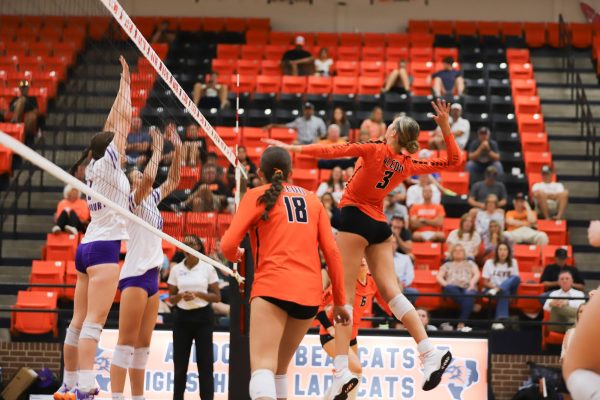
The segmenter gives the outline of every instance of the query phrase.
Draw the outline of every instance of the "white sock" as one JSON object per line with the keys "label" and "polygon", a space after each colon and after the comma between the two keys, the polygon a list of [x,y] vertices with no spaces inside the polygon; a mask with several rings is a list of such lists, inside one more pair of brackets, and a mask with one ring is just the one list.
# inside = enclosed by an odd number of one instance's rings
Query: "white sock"
{"label": "white sock", "polygon": [[349,363],[347,355],[339,355],[334,358],[334,367],[336,372],[340,372],[348,368]]}
{"label": "white sock", "polygon": [[67,371],[66,368],[63,372],[63,381],[67,387],[69,389],[70,389],[74,388],[77,383],[78,377],[78,371]]}
{"label": "white sock", "polygon": [[417,348],[418,351],[420,355],[429,355],[426,353],[433,354],[432,351],[435,349],[429,338],[427,338],[418,343]]}
{"label": "white sock", "polygon": [[132,396],[132,400],[145,400],[145,397],[143,396]]}
{"label": "white sock", "polygon": [[96,381],[95,377],[96,373],[94,370],[79,370],[79,378],[78,385],[79,389],[83,392],[89,392],[96,387]]}
{"label": "white sock", "polygon": [[112,393],[112,400],[125,400],[123,393]]}
{"label": "white sock", "polygon": [[569,390],[573,398],[577,400],[600,400],[600,375],[592,371],[583,369],[577,369],[571,373],[566,383]]}

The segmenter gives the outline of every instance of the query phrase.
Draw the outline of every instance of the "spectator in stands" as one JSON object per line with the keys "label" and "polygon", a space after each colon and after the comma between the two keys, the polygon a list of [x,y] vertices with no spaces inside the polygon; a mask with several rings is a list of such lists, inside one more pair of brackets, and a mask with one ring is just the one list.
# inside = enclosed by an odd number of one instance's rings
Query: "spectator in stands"
{"label": "spectator in stands", "polygon": [[292,49],[287,51],[283,54],[281,62],[282,70],[284,75],[303,76],[311,75],[314,68],[313,56],[308,51],[303,48],[305,41],[304,36],[297,36],[295,39],[295,47]]}
{"label": "spectator in stands", "polygon": [[327,77],[331,75],[330,69],[334,62],[329,53],[328,48],[323,47],[319,50],[318,57],[314,61],[315,75]]}
{"label": "spectator in stands", "polygon": [[577,290],[584,291],[585,289],[585,282],[576,266],[567,265],[568,255],[567,250],[561,247],[560,247],[555,250],[555,263],[545,266],[541,276],[540,281],[543,284],[546,291],[550,291],[558,289],[560,287],[559,276],[562,271],[569,271],[573,280],[572,287]]}
{"label": "spectator in stands", "polygon": [[343,109],[339,106],[334,108],[331,120],[327,122],[329,125],[336,124],[340,129],[340,137],[347,139],[349,136],[351,128],[350,122],[349,122]]}
{"label": "spectator in stands", "polygon": [[436,326],[429,324],[430,320],[430,316],[428,311],[423,308],[420,307],[416,308],[417,313],[423,324],[427,332],[428,331],[437,331],[438,329]]}
{"label": "spectator in stands", "polygon": [[203,212],[214,211],[224,211],[227,207],[227,198],[232,195],[229,189],[222,180],[217,179],[217,169],[215,165],[208,164],[202,167],[202,178],[192,189],[188,199],[182,203],[182,208],[188,209],[190,206],[192,211],[199,211]]}
{"label": "spectator in stands", "polygon": [[[338,167],[345,169],[353,167],[356,161],[356,158],[348,157],[333,159],[318,159],[318,169],[332,169]],[[347,143],[346,138],[342,138],[340,134],[341,132],[339,126],[335,124],[328,125],[327,134],[325,139],[320,140],[320,144],[343,144]]]}
{"label": "spectator in stands", "polygon": [[480,234],[475,229],[475,223],[473,215],[468,213],[466,213],[461,216],[459,228],[451,231],[446,240],[448,247],[448,251],[446,257],[448,257],[455,245],[462,245],[465,250],[468,259],[475,260],[478,254],[482,240]]}
{"label": "spectator in stands", "polygon": [[177,126],[174,120],[169,120],[165,125],[163,134],[164,140],[163,150],[163,154],[159,165],[162,166],[170,166],[172,162],[174,154],[174,147],[170,140],[166,139],[172,134],[177,134]]}
{"label": "spectator in stands", "polygon": [[423,204],[424,200],[423,193],[424,188],[430,188],[432,191],[432,198],[431,202],[434,204],[441,204],[441,193],[437,186],[431,183],[432,179],[430,175],[424,174],[418,176],[418,183],[413,185],[409,187],[406,193],[406,206],[409,208],[416,204]]}
{"label": "spectator in stands", "polygon": [[[493,259],[488,259],[484,265],[482,273],[483,285],[487,294],[493,296],[500,294],[497,299],[495,318],[497,320],[504,320],[509,318],[509,302],[510,298],[505,296],[511,296],[515,295],[520,284],[519,270],[517,262],[512,256],[511,247],[502,242],[496,249],[495,255]],[[492,324],[492,330],[500,330],[505,328],[502,322],[496,322]]]}
{"label": "spectator in stands", "polygon": [[396,235],[392,235],[392,252],[394,259],[394,269],[400,288],[405,296],[413,303],[415,302],[418,294],[418,290],[409,286],[414,282],[415,275],[414,270],[414,266],[412,260],[408,255],[398,252],[399,243],[399,239]]}
{"label": "spectator in stands", "polygon": [[[470,134],[470,122],[462,117],[462,107],[460,103],[453,103],[450,112],[450,121],[451,131],[455,138],[457,144],[461,150],[465,150]],[[437,149],[442,150],[446,148],[441,130],[438,126],[431,134],[428,145],[429,149]]]}
{"label": "spectator in stands", "polygon": [[183,142],[183,158],[184,166],[191,167],[195,167],[206,162],[207,156],[207,144],[205,138],[200,135],[199,126],[195,123],[190,123],[186,128],[185,135]]}
{"label": "spectator in stands", "polygon": [[321,183],[317,189],[316,194],[319,197],[326,193],[331,193],[336,201],[339,202],[343,193],[345,186],[344,178],[342,169],[339,167],[334,167],[328,180]]}
{"label": "spectator in stands", "polygon": [[150,43],[163,43],[170,44],[175,38],[175,32],[170,29],[170,23],[168,20],[164,20],[157,26],[151,36]]}
{"label": "spectator in stands", "polygon": [[442,228],[443,220],[446,214],[442,204],[432,204],[432,198],[433,194],[430,186],[423,188],[423,204],[416,204],[411,207],[410,212],[410,225],[413,232],[413,240],[420,242],[445,242],[445,237]]}
{"label": "spectator in stands", "polygon": [[519,191],[513,201],[514,210],[508,211],[505,218],[505,225],[506,229],[505,236],[514,243],[519,244],[534,244],[542,246],[547,245],[549,241],[547,234],[535,229],[537,218],[535,214],[531,209],[529,204],[524,194]]}
{"label": "spectator in stands", "polygon": [[476,229],[479,234],[483,236],[489,228],[490,222],[491,220],[497,221],[503,231],[504,229],[504,210],[498,208],[498,197],[494,194],[489,194],[485,201],[485,206],[483,210],[479,209],[473,213],[476,215]]}
{"label": "spectator in stands", "polygon": [[[254,177],[257,176],[257,167],[247,155],[247,151],[245,146],[238,146],[238,159],[242,165],[248,175],[248,182],[251,182]],[[228,169],[227,176],[230,188],[231,192],[235,186],[235,167],[232,163]]]}
{"label": "spectator in stands", "polygon": [[132,118],[130,131],[127,137],[127,144],[126,149],[127,161],[129,165],[135,165],[138,169],[143,170],[144,167],[149,159],[149,154],[151,154],[152,148],[151,149],[152,140],[150,135],[147,130],[143,129],[142,124],[142,120],[138,117]]}
{"label": "spectator in stands", "polygon": [[74,235],[80,232],[85,232],[85,229],[90,220],[90,213],[86,201],[81,198],[81,194],[77,189],[70,185],[66,185],[63,191],[63,199],[58,203],[54,220],[55,224],[52,228],[53,233],[63,232],[68,232]]}
{"label": "spectator in stands", "polygon": [[321,197],[321,201],[324,207],[330,218],[331,225],[334,229],[339,230],[341,225],[341,212],[338,206],[337,202],[332,194],[333,193],[325,192]]}
{"label": "spectator in stands", "polygon": [[490,130],[486,127],[481,127],[478,131],[478,137],[470,143],[468,153],[468,161],[466,167],[471,176],[472,182],[479,180],[481,176],[489,166],[494,166],[499,174],[503,174],[503,167],[500,161],[499,147],[496,141],[490,139]]}
{"label": "spectator in stands", "polygon": [[512,242],[504,236],[503,230],[500,224],[497,220],[490,220],[489,222],[488,229],[482,234],[481,234],[483,241],[484,246],[483,259],[487,259],[491,257],[495,254],[496,249],[498,245],[504,243],[512,247]]}
{"label": "spectator in stands", "polygon": [[286,124],[270,124],[262,128],[266,130],[273,128],[289,128],[296,129],[298,134],[297,144],[309,144],[316,143],[326,132],[326,127],[324,122],[321,118],[314,115],[314,108],[313,104],[309,102],[305,102],[303,106],[303,115]]}
{"label": "spectator in stands", "polygon": [[228,94],[228,85],[218,83],[218,77],[217,73],[213,72],[208,75],[208,79],[205,84],[198,82],[194,84],[192,92],[192,99],[198,108],[209,109],[213,108],[222,109],[229,106],[229,102],[227,98]]}
{"label": "spectator in stands", "polygon": [[368,131],[364,129],[359,129],[358,140],[358,142],[368,142],[371,140],[369,131]]}
{"label": "spectator in stands", "polygon": [[575,325],[567,330],[563,339],[560,358],[561,362],[562,363],[574,336],[577,325],[582,314],[586,306],[586,303],[581,303],[577,309],[577,312]]}
{"label": "spectator in stands", "polygon": [[490,194],[496,195],[499,200],[498,206],[502,208],[506,206],[507,202],[507,191],[504,183],[497,181],[497,169],[493,166],[488,166],[485,171],[485,180],[474,183],[471,188],[468,199],[468,204],[474,208],[483,209],[485,208],[485,201]]}
{"label": "spectator in stands", "polygon": [[319,142],[322,144],[343,144],[348,143],[346,139],[341,137],[341,130],[339,126],[335,124],[330,124],[327,129],[326,137]]}
{"label": "spectator in stands", "polygon": [[406,224],[408,224],[408,209],[403,205],[399,203],[394,201],[394,195],[389,193],[384,200],[384,213],[387,219],[388,225],[391,221],[392,217],[398,215],[402,216],[405,220]]}
{"label": "spectator in stands", "polygon": [[532,187],[532,192],[535,198],[538,211],[538,213],[542,215],[544,219],[549,219],[562,220],[568,203],[569,193],[560,182],[552,182],[552,178],[553,172],[551,167],[546,165],[542,167],[542,182],[535,183]]}
{"label": "spectator in stands", "polygon": [[394,215],[391,220],[390,225],[391,230],[396,239],[398,243],[397,252],[404,254],[412,258],[412,235],[411,231],[407,227],[407,221],[403,215]]}
{"label": "spectator in stands", "polygon": [[[473,295],[477,294],[477,286],[479,281],[480,275],[479,269],[473,261],[467,259],[465,251],[462,245],[458,244],[453,247],[451,254],[451,260],[442,265],[437,275],[437,281],[442,287],[443,293],[449,296],[460,308],[459,320],[463,321],[467,320],[472,313],[475,302],[475,297],[467,296],[463,297],[460,295]],[[456,330],[468,332],[472,329],[466,326],[464,322],[458,322]]]}
{"label": "spectator in stands", "polygon": [[398,67],[390,71],[385,81],[384,86],[381,91],[384,93],[390,92],[400,94],[410,94],[410,81],[408,73],[406,67],[406,60],[400,59],[398,62]]}
{"label": "spectator in stands", "polygon": [[363,121],[360,127],[361,130],[365,130],[369,132],[370,139],[374,140],[378,140],[382,138],[385,134],[387,128],[385,122],[383,118],[383,111],[381,107],[377,106],[373,108],[373,109],[369,117]]}
{"label": "spectator in stands", "polygon": [[[549,297],[544,304],[544,310],[550,312],[550,317],[549,322],[569,323],[571,324],[575,323],[577,316],[577,310],[579,306],[585,302],[585,294],[581,291],[573,288],[573,278],[569,270],[562,270],[559,275],[559,283],[560,289],[551,292]],[[549,325],[548,329],[552,331],[562,333],[566,332],[568,326],[564,325]],[[564,297],[576,299],[567,300],[559,299]]]}
{"label": "spectator in stands", "polygon": [[454,95],[462,96],[464,91],[465,85],[464,80],[462,75],[462,71],[453,69],[454,60],[453,57],[445,57],[443,60],[443,69],[434,73],[432,76],[433,82],[433,93],[435,97],[456,96]]}
{"label": "spectator in stands", "polygon": [[32,146],[38,129],[38,121],[39,107],[36,97],[28,95],[30,87],[30,83],[26,79],[19,82],[19,92],[20,94],[12,99],[9,106],[12,116],[11,123],[24,123],[25,142],[28,146]]}
{"label": "spectator in stands", "polygon": [[393,201],[404,204],[406,201],[407,195],[407,191],[406,186],[404,183],[400,183],[397,187],[390,192],[390,193],[393,197]]}

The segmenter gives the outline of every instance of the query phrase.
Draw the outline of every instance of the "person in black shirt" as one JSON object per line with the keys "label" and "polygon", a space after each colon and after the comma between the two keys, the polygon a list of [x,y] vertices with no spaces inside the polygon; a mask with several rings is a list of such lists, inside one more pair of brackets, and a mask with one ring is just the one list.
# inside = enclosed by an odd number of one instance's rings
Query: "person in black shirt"
{"label": "person in black shirt", "polygon": [[[257,169],[255,165],[247,156],[247,152],[245,146],[238,146],[238,159],[242,165],[248,175],[248,181],[251,185],[254,177],[257,176]],[[227,175],[229,184],[231,191],[235,186],[235,167],[232,163],[228,169]]]}
{"label": "person in black shirt", "polygon": [[391,230],[399,239],[397,252],[408,255],[412,257],[412,235],[410,230],[406,228],[406,222],[404,218],[401,214],[394,214],[391,219],[390,224]]}
{"label": "person in black shirt", "polygon": [[28,96],[30,86],[28,80],[22,80],[19,85],[20,95],[13,98],[10,103],[10,110],[13,114],[11,122],[16,123],[24,123],[24,127],[26,144],[31,145],[36,134],[37,130],[37,123],[39,107],[36,98],[33,96]]}
{"label": "person in black shirt", "polygon": [[227,208],[228,204],[227,198],[232,196],[231,192],[225,183],[217,178],[217,171],[216,166],[207,164],[202,167],[202,179],[194,185],[187,200],[182,203],[182,208],[192,211],[201,212],[219,212],[223,211]]}
{"label": "person in black shirt", "polygon": [[471,142],[468,148],[468,160],[466,167],[471,176],[471,181],[473,182],[481,180],[481,175],[485,173],[487,167],[494,166],[498,174],[501,175],[504,173],[503,167],[500,161],[499,147],[496,141],[492,140],[490,130],[486,127],[480,127],[477,133],[478,134],[477,138]]}
{"label": "person in black shirt", "polygon": [[436,97],[457,95],[462,96],[465,86],[461,70],[453,70],[454,59],[451,57],[447,57],[443,59],[443,69],[434,73],[432,76],[433,80],[433,92]]}
{"label": "person in black shirt", "polygon": [[311,75],[313,73],[312,69],[314,69],[313,56],[307,51],[303,47],[305,40],[303,36],[297,36],[295,40],[295,47],[292,49],[285,52],[282,57],[281,64],[284,75],[305,76]]}
{"label": "person in black shirt", "polygon": [[184,165],[190,167],[195,167],[206,162],[207,156],[207,144],[205,138],[200,135],[199,126],[195,123],[191,123],[186,127],[185,136],[183,140],[184,158],[183,156]]}
{"label": "person in black shirt", "polygon": [[546,292],[557,290],[560,286],[558,280],[560,273],[565,270],[569,271],[573,277],[573,288],[581,291],[585,291],[585,283],[576,267],[567,265],[567,257],[568,259],[567,251],[563,248],[558,248],[555,252],[555,263],[548,265],[545,267],[540,280],[543,285]]}

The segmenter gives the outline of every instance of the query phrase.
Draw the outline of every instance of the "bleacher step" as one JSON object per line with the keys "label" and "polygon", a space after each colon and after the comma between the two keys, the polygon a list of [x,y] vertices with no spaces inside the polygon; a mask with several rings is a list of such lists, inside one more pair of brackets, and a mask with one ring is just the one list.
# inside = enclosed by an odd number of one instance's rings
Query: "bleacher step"
{"label": "bleacher step", "polygon": [[2,258],[7,257],[15,257],[32,259],[40,259],[41,255],[41,249],[45,242],[44,240],[20,240],[4,239],[2,249]]}
{"label": "bleacher step", "polygon": [[[565,83],[567,78],[566,72],[552,72],[534,69],[535,78],[538,85],[541,83]],[[588,72],[580,72],[582,83],[587,84],[598,84],[598,78],[596,74],[592,69]]]}
{"label": "bleacher step", "polygon": [[573,207],[567,207],[566,214],[566,220],[572,219],[589,220],[592,218],[600,216],[600,204],[589,204],[585,205],[580,205]]}
{"label": "bleacher step", "polygon": [[[0,295],[0,307],[4,308],[7,307],[13,306],[16,302],[17,296],[15,295]],[[0,312],[0,318],[10,318],[10,312]]]}
{"label": "bleacher step", "polygon": [[550,141],[549,146],[550,146],[550,150],[553,156],[558,155],[585,155],[586,147],[586,142],[575,138],[570,141],[566,141],[554,142]]}
{"label": "bleacher step", "polygon": [[550,135],[573,136],[575,140],[580,137],[579,124],[574,122],[560,121],[545,121],[546,129],[547,133]]}
{"label": "bleacher step", "polygon": [[[546,68],[562,68],[562,57],[556,56],[560,53],[556,53],[556,55],[547,55],[541,56],[533,53],[531,57],[532,65],[533,63],[534,70],[539,67]],[[586,57],[585,53],[578,57],[574,57],[574,66],[577,68],[592,68],[594,67],[591,60],[591,52],[588,52]]]}
{"label": "bleacher step", "polygon": [[[546,99],[570,99],[570,88],[565,86],[554,87],[548,86],[538,86],[538,93],[542,101]],[[600,100],[600,87],[586,87],[586,93],[588,100],[592,101],[596,101]]]}

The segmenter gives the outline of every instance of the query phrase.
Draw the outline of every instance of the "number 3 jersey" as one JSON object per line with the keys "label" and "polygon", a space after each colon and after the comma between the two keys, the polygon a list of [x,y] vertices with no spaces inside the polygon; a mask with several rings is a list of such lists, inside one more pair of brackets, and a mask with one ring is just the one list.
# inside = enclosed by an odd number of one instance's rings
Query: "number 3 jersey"
{"label": "number 3 jersey", "polygon": [[437,172],[460,164],[461,153],[452,134],[444,137],[447,148],[447,158],[436,158],[421,160],[408,155],[396,153],[393,147],[381,141],[332,145],[309,145],[301,147],[301,153],[319,158],[332,159],[346,157],[360,157],[355,166],[355,171],[347,186],[340,202],[340,207],[351,205],[355,206],[370,217],[378,221],[387,222],[383,210],[383,201],[386,196],[409,176]]}
{"label": "number 3 jersey", "polygon": [[272,186],[268,184],[249,190],[244,196],[229,228],[221,240],[221,248],[224,255],[230,260],[236,260],[237,248],[247,232],[250,236],[255,275],[251,297],[267,296],[308,306],[317,306],[321,303],[322,285],[319,248],[323,251],[335,291],[333,295],[335,304],[341,305],[345,304],[341,258],[332,233],[329,217],[316,195],[300,187],[285,184],[273,208],[269,211],[267,220],[262,219],[265,208],[264,204],[258,202],[260,196]]}

